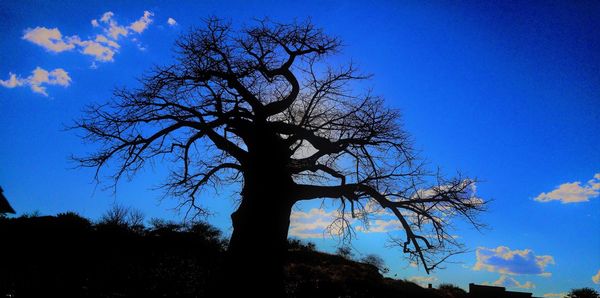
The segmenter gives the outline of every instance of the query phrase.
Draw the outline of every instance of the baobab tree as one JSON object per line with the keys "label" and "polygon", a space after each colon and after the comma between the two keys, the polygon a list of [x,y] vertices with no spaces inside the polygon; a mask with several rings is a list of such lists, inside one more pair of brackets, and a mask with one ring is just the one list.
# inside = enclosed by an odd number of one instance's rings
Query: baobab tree
{"label": "baobab tree", "polygon": [[132,176],[152,159],[169,160],[175,163],[165,185],[168,194],[179,198],[196,212],[204,213],[199,198],[207,187],[226,184],[239,186],[239,205],[231,217],[233,230],[228,249],[233,276],[244,281],[246,291],[258,290],[282,297],[283,285],[282,273],[292,206],[299,201],[329,198],[340,202],[343,227],[348,227],[345,216],[366,218],[375,206],[396,217],[404,232],[404,238],[394,239],[413,260],[419,262],[428,272],[438,264],[440,251],[448,251],[449,244],[457,244],[448,232],[451,217],[461,215],[476,225],[474,217],[484,206],[473,194],[474,180],[458,177],[446,180],[426,172],[411,148],[410,139],[400,126],[398,111],[387,107],[382,99],[368,91],[358,90],[359,82],[369,78],[350,64],[334,66],[327,63],[327,58],[338,52],[341,45],[338,39],[328,35],[310,23],[279,24],[267,21],[257,21],[253,26],[236,30],[229,23],[210,18],[203,29],[193,29],[176,42],[176,60],[172,65],[157,67],[141,79],[138,88],[116,90],[110,102],[89,107],[75,126],[85,132],[84,139],[103,145],[97,152],[76,159],[84,166],[97,168],[96,174],[110,163],[114,165],[111,180],[116,183],[123,175]]}

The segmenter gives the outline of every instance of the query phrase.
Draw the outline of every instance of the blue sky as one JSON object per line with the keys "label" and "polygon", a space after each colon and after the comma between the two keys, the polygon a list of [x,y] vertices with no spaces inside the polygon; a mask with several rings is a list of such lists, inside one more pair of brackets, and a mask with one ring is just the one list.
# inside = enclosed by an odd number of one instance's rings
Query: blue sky
{"label": "blue sky", "polygon": [[[420,153],[432,168],[440,167],[447,174],[461,173],[479,178],[478,196],[491,200],[488,211],[479,218],[489,226],[480,233],[459,222],[455,232],[471,251],[453,258],[446,268],[427,276],[422,270],[409,265],[398,250],[384,248],[388,233],[395,233],[393,226],[378,226],[382,232],[359,232],[353,244],[356,255],[376,253],[384,257],[394,276],[435,283],[450,282],[466,288],[469,282],[507,285],[514,290],[530,291],[540,296],[586,286],[600,288],[600,153],[600,33],[600,6],[597,2],[529,3],[507,1],[502,4],[480,3],[369,1],[294,2],[274,1],[117,2],[85,3],[50,1],[9,1],[0,3],[0,165],[0,185],[19,214],[38,210],[45,215],[72,210],[96,219],[115,202],[142,210],[150,217],[181,219],[174,199],[166,198],[155,187],[163,180],[167,165],[158,163],[118,186],[116,194],[93,182],[93,170],[76,168],[68,156],[93,151],[94,144],[83,144],[75,131],[64,131],[86,104],[106,101],[115,86],[136,86],[136,79],[153,65],[172,62],[173,41],[192,26],[201,26],[203,17],[216,16],[231,20],[236,26],[251,23],[253,18],[268,17],[281,23],[310,18],[317,25],[344,42],[343,52],[335,61],[353,60],[364,71],[375,75],[369,85],[392,106],[401,109],[406,130],[410,132]],[[207,218],[228,233],[233,200],[228,188],[218,196],[205,198],[214,215]],[[297,218],[309,218],[308,223],[326,219],[332,209],[317,210],[318,204],[304,204],[296,209]],[[337,240],[303,233],[303,221],[296,221],[294,233],[331,252]]]}

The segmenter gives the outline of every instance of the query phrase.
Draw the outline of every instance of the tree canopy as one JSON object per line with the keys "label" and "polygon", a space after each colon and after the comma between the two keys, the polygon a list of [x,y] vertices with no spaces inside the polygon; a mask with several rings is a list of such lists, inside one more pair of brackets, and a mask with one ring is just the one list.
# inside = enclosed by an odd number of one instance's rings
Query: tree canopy
{"label": "tree canopy", "polygon": [[[90,106],[75,126],[85,132],[84,139],[103,146],[97,152],[76,159],[84,166],[97,168],[97,172],[109,164],[115,165],[112,177],[115,183],[124,175],[130,177],[152,160],[169,160],[175,163],[165,185],[168,194],[182,199],[182,206],[191,206],[196,213],[204,212],[198,197],[209,186],[238,184],[240,188],[240,207],[232,217],[235,226],[230,249],[250,239],[235,241],[245,228],[276,225],[277,229],[266,233],[277,233],[286,238],[291,208],[298,201],[332,198],[340,201],[340,222],[343,229],[350,228],[347,217],[361,218],[367,221],[371,213],[381,211],[396,217],[404,235],[393,239],[412,260],[421,264],[428,273],[448,256],[462,249],[448,229],[454,216],[462,216],[477,227],[476,214],[484,208],[484,202],[475,196],[475,179],[460,177],[446,178],[426,170],[422,161],[415,155],[410,138],[400,125],[400,112],[385,105],[383,98],[360,86],[369,76],[359,72],[353,63],[337,65],[328,62],[342,47],[340,39],[326,34],[309,22],[282,24],[266,21],[259,21],[238,30],[229,23],[213,18],[206,21],[206,27],[193,29],[177,41],[175,63],[165,66],[158,66],[141,78],[139,88],[116,90],[112,101]],[[267,222],[268,213],[275,213],[273,221]]]}

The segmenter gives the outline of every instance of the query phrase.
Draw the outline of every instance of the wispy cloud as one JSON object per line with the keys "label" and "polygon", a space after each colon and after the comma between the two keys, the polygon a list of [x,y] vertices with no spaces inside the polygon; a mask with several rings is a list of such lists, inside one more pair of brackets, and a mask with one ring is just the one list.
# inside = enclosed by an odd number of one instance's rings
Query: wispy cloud
{"label": "wispy cloud", "polygon": [[108,11],[103,14],[99,20],[95,19],[90,22],[93,28],[102,28],[104,34],[99,34],[93,39],[83,39],[76,35],[64,37],[58,28],[51,28],[39,27],[25,30],[24,39],[29,41],[44,48],[50,52],[58,53],[78,48],[82,54],[94,57],[95,61],[104,62],[112,62],[120,46],[117,42],[120,37],[125,37],[134,32],[140,34],[147,29],[152,20],[153,13],[145,10],[143,16],[128,26],[121,26],[114,18],[114,12]]}
{"label": "wispy cloud", "polygon": [[15,74],[9,73],[9,80],[0,80],[0,85],[7,88],[12,88],[24,86],[29,86],[33,92],[40,94],[44,96],[48,96],[46,89],[46,85],[55,85],[64,87],[68,87],[70,85],[71,79],[67,72],[61,68],[56,68],[50,72],[38,66],[35,70],[33,70],[31,75],[26,78],[20,78]]}
{"label": "wispy cloud", "polygon": [[[401,223],[393,214],[371,203],[367,203],[364,209],[356,210],[354,219],[351,213],[347,212],[343,214],[340,210],[329,211],[319,208],[313,208],[308,211],[293,211],[290,218],[291,222],[289,232],[291,236],[302,238],[323,238],[329,236],[340,236],[350,225],[356,232],[369,233],[384,233],[402,229]],[[370,219],[367,223],[360,219],[368,213]]]}
{"label": "wispy cloud", "polygon": [[566,296],[568,294],[565,292],[561,293],[547,293],[542,296],[545,297],[559,297],[561,298]]}
{"label": "wispy cloud", "polygon": [[169,17],[167,21],[167,24],[170,26],[174,26],[178,24],[176,20],[170,17]]}
{"label": "wispy cloud", "polygon": [[478,247],[476,251],[476,256],[477,260],[473,270],[485,270],[502,274],[517,275],[529,274],[532,275],[537,275],[545,277],[551,276],[551,273],[546,271],[547,266],[555,263],[554,258],[549,255],[535,255],[533,251],[529,249],[517,250],[512,250],[508,247],[504,246],[499,246],[495,248]]}
{"label": "wispy cloud", "polygon": [[319,208],[312,208],[308,212],[300,211],[293,211],[290,217],[290,227],[289,234],[292,236],[302,238],[324,238],[329,233],[337,234],[331,226],[332,222],[338,217],[339,213],[335,211],[328,212]]}
{"label": "wispy cloud", "polygon": [[534,200],[540,202],[560,201],[564,204],[569,203],[574,203],[587,202],[592,198],[600,197],[600,173],[596,173],[593,178],[585,183],[578,181],[565,183],[560,185],[550,192],[546,193],[542,193],[535,197]]}
{"label": "wispy cloud", "polygon": [[592,277],[592,281],[596,284],[600,284],[600,270],[598,270],[598,272],[593,276]]}
{"label": "wispy cloud", "polygon": [[401,222],[397,219],[378,219],[369,222],[367,226],[357,226],[356,229],[358,231],[368,233],[384,233],[397,230],[403,230]]}
{"label": "wispy cloud", "polygon": [[413,276],[408,278],[409,281],[416,283],[424,287],[428,286],[427,285],[427,284],[436,282],[438,279],[437,277],[433,276]]}
{"label": "wispy cloud", "polygon": [[[528,281],[524,283],[522,283],[513,278],[506,275],[501,275],[499,279],[494,282],[490,285],[499,286],[510,288],[514,288],[531,289],[535,288],[535,284],[534,284],[530,281]],[[485,283],[483,284],[487,284],[489,283]]]}

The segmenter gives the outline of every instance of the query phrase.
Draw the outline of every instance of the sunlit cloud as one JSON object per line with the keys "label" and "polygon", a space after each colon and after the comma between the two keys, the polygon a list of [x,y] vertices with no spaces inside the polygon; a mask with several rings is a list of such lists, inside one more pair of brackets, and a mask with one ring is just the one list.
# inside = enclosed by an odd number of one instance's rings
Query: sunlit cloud
{"label": "sunlit cloud", "polygon": [[108,39],[108,38],[103,35],[97,35],[95,41],[98,42],[103,43],[111,47],[116,48],[120,48],[120,45],[113,41]]}
{"label": "sunlit cloud", "polygon": [[105,12],[100,19],[101,22],[105,23],[109,23],[114,15],[115,14],[111,11],[107,11],[109,12]]}
{"label": "sunlit cloud", "polygon": [[142,33],[145,29],[146,30],[149,25],[152,21],[151,17],[155,15],[153,13],[148,11],[144,11],[144,13],[142,17],[135,22],[134,22],[128,27],[132,30],[138,33]]}
{"label": "sunlit cloud", "polygon": [[33,70],[31,75],[26,78],[20,78],[15,74],[9,73],[9,80],[0,80],[0,85],[7,88],[12,88],[24,86],[29,86],[32,91],[44,96],[48,96],[46,85],[55,85],[64,87],[68,87],[70,85],[71,79],[67,72],[61,68],[56,68],[50,72],[38,66],[35,70]]}
{"label": "sunlit cloud", "polygon": [[87,55],[93,56],[96,61],[105,62],[114,61],[114,56],[117,50],[120,46],[113,41],[108,40],[103,35],[98,35],[95,41],[90,40],[86,40],[82,41],[76,36],[71,39],[71,42],[81,47],[81,53]]}
{"label": "sunlit cloud", "polygon": [[598,270],[598,272],[593,276],[592,277],[592,281],[596,284],[600,284],[600,270]]}
{"label": "sunlit cloud", "polygon": [[499,246],[495,248],[478,247],[476,251],[476,256],[477,260],[473,270],[485,270],[502,274],[517,275],[527,274],[547,277],[552,276],[550,272],[545,271],[547,266],[555,263],[554,258],[549,255],[535,255],[533,251],[529,249],[517,250],[512,250],[505,246]]}
{"label": "sunlit cloud", "polygon": [[[514,288],[531,289],[535,288],[535,284],[534,284],[530,281],[528,281],[524,283],[522,283],[513,278],[506,275],[501,275],[499,279],[490,284],[496,286],[500,286],[508,288]],[[489,283],[485,283],[483,284],[487,284]]]}
{"label": "sunlit cloud", "polygon": [[[120,47],[117,41],[120,37],[128,36],[132,31],[140,34],[147,29],[152,20],[151,18],[154,14],[145,10],[143,16],[129,26],[120,26],[114,18],[114,12],[108,11],[103,14],[99,20],[95,19],[91,20],[92,27],[97,28],[101,28],[105,33],[96,35],[95,39],[82,39],[78,35],[66,36],[64,37],[58,28],[53,28],[37,27],[33,29],[26,29],[23,39],[27,40],[46,49],[48,51],[58,53],[71,50],[77,47],[82,54],[94,57],[95,61],[104,62],[110,62],[114,61],[114,57]],[[138,48],[142,48],[138,43]]]}
{"label": "sunlit cloud", "polygon": [[55,28],[50,29],[43,27],[37,27],[33,29],[28,28],[22,38],[40,46],[44,48],[48,51],[58,53],[69,50],[73,49],[75,45],[71,43],[65,42],[59,29]]}
{"label": "sunlit cloud", "polygon": [[167,24],[170,26],[174,26],[178,24],[175,19],[174,19],[170,17],[169,17],[167,21]]}
{"label": "sunlit cloud", "polygon": [[587,202],[592,198],[600,197],[600,173],[596,173],[593,178],[585,183],[579,181],[566,183],[560,185],[550,192],[546,193],[542,193],[535,197],[534,200],[540,202],[560,201],[564,204],[569,203],[574,203]]}
{"label": "sunlit cloud", "polygon": [[105,24],[105,26],[109,26],[104,28],[105,33],[112,38],[112,39],[117,40],[122,36],[127,36],[129,32],[127,27],[121,26],[113,19],[114,13],[110,11],[104,13],[100,19],[100,22]]}
{"label": "sunlit cloud", "polygon": [[12,73],[9,73],[9,79],[7,80],[0,80],[0,85],[7,88],[13,88],[18,87],[24,85],[24,80],[17,78],[16,74]]}

